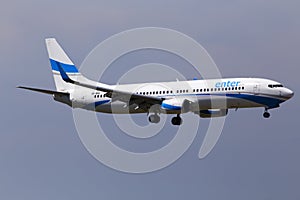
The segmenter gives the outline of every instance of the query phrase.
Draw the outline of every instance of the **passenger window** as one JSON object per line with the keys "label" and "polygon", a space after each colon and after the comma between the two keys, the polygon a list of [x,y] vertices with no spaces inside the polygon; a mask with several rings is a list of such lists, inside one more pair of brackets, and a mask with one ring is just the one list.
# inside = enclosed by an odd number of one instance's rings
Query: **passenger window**
{"label": "passenger window", "polygon": [[199,92],[199,89],[195,90],[198,92]]}
{"label": "passenger window", "polygon": [[202,92],[202,89],[200,89],[200,92]]}

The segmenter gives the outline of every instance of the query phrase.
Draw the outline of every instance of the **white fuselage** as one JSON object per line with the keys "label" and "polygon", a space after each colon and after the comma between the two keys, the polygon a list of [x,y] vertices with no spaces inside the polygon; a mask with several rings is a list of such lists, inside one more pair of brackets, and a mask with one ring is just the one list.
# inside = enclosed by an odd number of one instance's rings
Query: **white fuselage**
{"label": "white fuselage", "polygon": [[[180,113],[182,112],[181,107],[184,99],[186,99],[194,103],[190,111],[195,112],[202,110],[215,109],[221,109],[259,107],[264,107],[268,109],[279,107],[279,105],[293,96],[293,92],[290,90],[284,87],[279,83],[268,79],[254,78],[229,78],[227,79],[193,80],[189,81],[162,82],[148,83],[133,84],[115,85],[111,87],[116,90],[126,91],[142,95],[153,96],[164,98],[165,100],[160,106],[160,112],[165,112],[171,114]],[[138,113],[149,112],[135,104],[126,103],[118,100],[114,101],[110,98],[104,95],[107,93],[87,88],[78,87],[70,93],[71,99],[73,106],[98,111],[96,112],[113,113]]]}

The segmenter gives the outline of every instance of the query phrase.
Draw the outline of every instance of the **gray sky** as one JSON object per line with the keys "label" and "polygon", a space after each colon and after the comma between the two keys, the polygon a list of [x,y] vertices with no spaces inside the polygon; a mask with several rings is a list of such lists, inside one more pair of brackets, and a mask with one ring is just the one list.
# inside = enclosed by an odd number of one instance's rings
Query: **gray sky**
{"label": "gray sky", "polygon": [[[0,199],[7,199],[184,199],[278,199],[300,199],[300,162],[299,158],[300,146],[299,124],[298,116],[300,60],[299,54],[300,44],[299,1],[257,1],[184,1],[177,3],[170,1],[152,1],[147,3],[140,1],[111,1],[107,2],[93,1],[73,1],[69,3],[55,0],[49,1],[14,1],[3,1],[0,9],[1,39],[0,51],[2,70],[0,82],[2,111],[0,128]],[[54,102],[51,97],[19,90],[14,86],[23,85],[53,89],[54,85],[44,42],[45,37],[56,37],[78,67],[93,47],[113,34],[132,28],[145,26],[156,26],[170,28],[180,31],[192,37],[206,48],[217,64],[224,77],[267,77],[283,83],[295,92],[294,98],[282,105],[279,109],[271,110],[272,117],[268,120],[262,118],[263,109],[231,111],[228,117],[220,140],[211,154],[203,160],[198,160],[197,154],[207,127],[207,120],[200,119],[204,128],[200,130],[191,148],[174,164],[163,170],[149,174],[135,175],[118,172],[106,167],[94,159],[85,149],[78,137],[73,120],[71,109],[64,105]],[[108,127],[114,125],[111,116],[99,113],[99,118],[105,121]],[[130,68],[130,63],[134,63],[130,57],[123,62]],[[168,134],[175,129],[170,126],[165,129]],[[139,59],[141,63],[150,61],[147,57]],[[139,118],[146,120],[145,115],[138,115]],[[166,58],[168,64],[175,62]],[[153,145],[158,145],[154,138]],[[115,135],[123,133],[114,131]],[[121,61],[114,65],[122,65]],[[113,76],[111,71],[107,76]]]}

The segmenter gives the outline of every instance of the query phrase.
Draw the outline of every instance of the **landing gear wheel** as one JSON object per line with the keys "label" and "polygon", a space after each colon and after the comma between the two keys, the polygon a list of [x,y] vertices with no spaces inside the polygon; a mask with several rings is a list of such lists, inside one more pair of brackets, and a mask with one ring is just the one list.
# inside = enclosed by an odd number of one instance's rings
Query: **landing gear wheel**
{"label": "landing gear wheel", "polygon": [[263,117],[265,118],[269,118],[270,117],[270,113],[266,111],[263,113]]}
{"label": "landing gear wheel", "polygon": [[150,123],[159,123],[160,121],[160,117],[156,114],[152,114],[154,115],[150,115],[148,119]]}
{"label": "landing gear wheel", "polygon": [[174,125],[181,125],[182,124],[182,120],[180,116],[178,114],[177,116],[172,118],[171,123]]}

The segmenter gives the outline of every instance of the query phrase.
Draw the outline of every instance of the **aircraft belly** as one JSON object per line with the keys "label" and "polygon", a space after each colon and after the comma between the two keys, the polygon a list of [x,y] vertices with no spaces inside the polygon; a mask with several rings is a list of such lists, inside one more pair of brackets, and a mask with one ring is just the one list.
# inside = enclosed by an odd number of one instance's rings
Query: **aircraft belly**
{"label": "aircraft belly", "polygon": [[231,97],[228,97],[227,100],[227,104],[228,108],[240,108],[257,107],[261,107],[264,106],[255,102],[244,99]]}
{"label": "aircraft belly", "polygon": [[109,113],[120,114],[127,114],[132,113],[130,114],[137,113],[145,113],[146,111],[142,109],[137,107],[137,105],[132,105],[128,107],[127,104],[126,104],[122,102],[115,102],[113,103],[109,103],[97,106],[96,109],[97,112]]}
{"label": "aircraft belly", "polygon": [[227,98],[224,96],[214,96],[207,95],[203,96],[199,96],[198,99],[198,109],[196,104],[196,106],[193,106],[193,110],[195,111],[199,110],[214,109],[226,109],[227,107]]}
{"label": "aircraft belly", "polygon": [[245,99],[233,97],[224,96],[204,95],[206,96],[202,96],[198,97],[198,105],[194,105],[193,107],[193,111],[195,111],[198,109],[202,110],[209,109],[218,109],[235,108],[239,108],[258,107],[263,107],[264,105]]}

